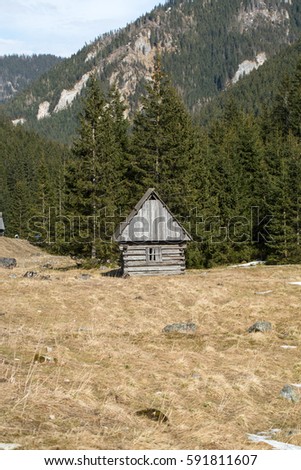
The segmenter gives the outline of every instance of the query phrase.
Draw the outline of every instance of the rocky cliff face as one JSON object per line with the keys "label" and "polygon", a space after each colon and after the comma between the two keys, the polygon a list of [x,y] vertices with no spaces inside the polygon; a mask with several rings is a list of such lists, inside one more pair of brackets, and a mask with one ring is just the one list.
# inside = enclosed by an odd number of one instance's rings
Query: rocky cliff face
{"label": "rocky cliff face", "polygon": [[276,27],[280,25],[286,26],[286,30],[287,36],[289,36],[290,30],[290,15],[288,7],[292,6],[292,0],[280,1],[278,5],[274,5],[266,1],[256,1],[252,0],[248,6],[241,6],[237,19],[241,34],[247,31],[255,30],[265,24],[268,26]]}

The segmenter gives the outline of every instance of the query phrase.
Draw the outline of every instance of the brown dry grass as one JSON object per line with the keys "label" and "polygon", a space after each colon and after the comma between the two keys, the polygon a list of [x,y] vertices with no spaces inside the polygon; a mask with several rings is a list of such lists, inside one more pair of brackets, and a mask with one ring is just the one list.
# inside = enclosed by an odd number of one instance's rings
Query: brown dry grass
{"label": "brown dry grass", "polygon": [[[289,281],[301,280],[300,266],[286,267],[226,268],[190,272],[180,277],[148,277],[123,279],[102,277],[98,270],[90,271],[91,279],[79,280],[80,270],[63,271],[42,269],[47,260],[55,266],[73,264],[70,260],[44,254],[24,241],[1,238],[0,243],[0,256],[16,256],[19,266],[13,270],[0,269],[1,306],[0,311],[0,404],[1,412],[0,427],[1,441],[18,443],[25,449],[262,449],[269,447],[248,441],[247,434],[277,428],[282,429],[275,439],[301,446],[300,416],[301,403],[293,404],[279,397],[279,392],[285,384],[301,382],[301,361],[300,352],[301,326],[300,307],[301,287],[289,285]],[[161,332],[166,324],[193,320],[199,327],[197,334],[167,335]],[[169,417],[168,423],[157,423],[134,413],[146,407],[158,408]],[[245,330],[257,320],[269,320],[273,326],[273,332],[248,334]],[[28,268],[51,276],[50,280],[23,278]],[[41,364],[33,362],[34,354],[47,354],[58,361]],[[270,295],[255,295],[259,291],[273,290]],[[297,346],[297,349],[282,349],[283,344]]]}

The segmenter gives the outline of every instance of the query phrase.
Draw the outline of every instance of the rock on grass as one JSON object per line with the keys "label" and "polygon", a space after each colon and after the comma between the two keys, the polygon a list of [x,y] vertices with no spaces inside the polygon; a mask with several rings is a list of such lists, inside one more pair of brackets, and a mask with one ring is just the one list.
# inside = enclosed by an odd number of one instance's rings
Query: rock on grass
{"label": "rock on grass", "polygon": [[15,258],[12,258],[0,257],[0,267],[2,267],[6,268],[11,269],[17,266],[17,262]]}
{"label": "rock on grass", "polygon": [[169,333],[174,332],[184,333],[195,332],[197,329],[197,325],[193,323],[173,323],[175,324],[171,324],[164,327],[162,331],[165,333]]}
{"label": "rock on grass", "polygon": [[258,321],[252,325],[247,331],[250,333],[255,332],[267,332],[272,330],[272,326],[270,322],[264,321]]}
{"label": "rock on grass", "polygon": [[300,399],[298,394],[293,388],[291,385],[285,385],[282,389],[280,393],[280,396],[294,403],[297,403]]}

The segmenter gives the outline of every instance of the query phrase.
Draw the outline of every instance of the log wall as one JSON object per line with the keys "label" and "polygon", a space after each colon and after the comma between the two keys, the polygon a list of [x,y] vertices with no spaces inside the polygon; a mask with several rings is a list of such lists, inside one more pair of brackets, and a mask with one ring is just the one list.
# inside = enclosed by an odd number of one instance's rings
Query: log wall
{"label": "log wall", "polygon": [[[184,274],[185,270],[185,254],[184,250],[187,245],[161,245],[126,245],[121,247],[123,255],[123,274],[132,276],[137,275],[167,275]],[[155,261],[152,254],[154,249],[156,250]]]}

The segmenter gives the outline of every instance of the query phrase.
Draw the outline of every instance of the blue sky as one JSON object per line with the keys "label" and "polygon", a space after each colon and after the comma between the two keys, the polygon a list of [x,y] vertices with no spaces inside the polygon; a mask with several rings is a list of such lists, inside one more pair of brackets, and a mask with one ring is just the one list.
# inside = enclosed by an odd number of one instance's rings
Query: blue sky
{"label": "blue sky", "polygon": [[0,56],[12,54],[29,54],[50,53],[60,56],[67,57],[76,52],[83,47],[85,43],[89,43],[101,34],[124,26],[160,3],[165,3],[164,0],[28,0],[0,0]]}

